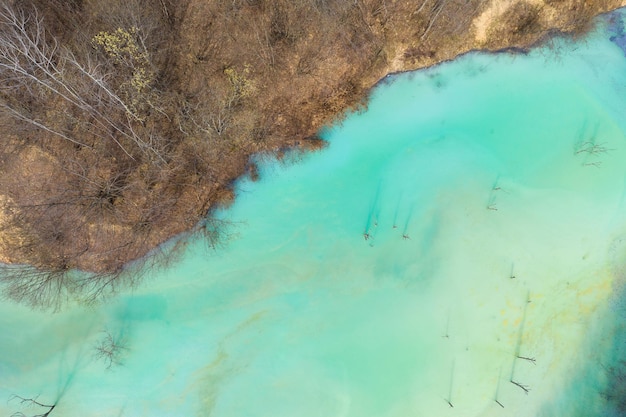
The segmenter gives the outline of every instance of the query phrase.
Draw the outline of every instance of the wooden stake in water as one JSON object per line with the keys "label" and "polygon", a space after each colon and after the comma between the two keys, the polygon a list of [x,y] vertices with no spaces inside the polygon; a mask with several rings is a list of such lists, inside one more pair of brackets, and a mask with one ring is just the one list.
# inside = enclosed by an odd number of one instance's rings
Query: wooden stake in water
{"label": "wooden stake in water", "polygon": [[446,400],[451,409],[452,408],[453,408],[452,400],[451,396],[453,387],[453,382],[455,366],[455,361],[453,361],[452,364],[450,378],[448,394],[448,396]]}
{"label": "wooden stake in water", "polygon": [[405,222],[404,227],[402,233],[402,237],[405,241],[406,240],[410,239],[408,232],[408,230],[412,215],[414,206],[412,205],[410,208],[410,210]]}
{"label": "wooden stake in water", "polygon": [[397,201],[394,213],[393,222],[392,228],[395,229],[397,228],[397,221],[399,210],[401,200],[401,196]]}
{"label": "wooden stake in water", "polygon": [[519,358],[531,361],[531,359],[534,364],[534,358],[520,357],[520,351],[521,347],[524,328],[526,317],[527,307],[530,302],[529,292],[527,292],[526,303],[525,301],[523,315],[518,334],[518,339],[516,344],[515,355],[512,366],[510,378],[510,382],[515,385],[521,389],[527,394],[531,390],[528,386],[520,383],[514,380],[514,373],[516,364],[516,360]]}
{"label": "wooden stake in water", "polygon": [[373,223],[375,228],[377,225],[377,209],[379,212],[378,205],[380,197],[381,187],[381,183],[379,182],[378,186],[369,210],[364,229],[363,236],[366,241],[373,237],[369,232]]}
{"label": "wooden stake in water", "polygon": [[500,407],[504,408],[503,404],[499,401],[499,392],[501,377],[502,371],[502,367],[501,367],[499,372],[495,394],[494,400]]}
{"label": "wooden stake in water", "polygon": [[530,301],[529,291],[527,291],[526,301],[524,305],[522,320],[519,328],[517,341],[516,343],[515,356],[519,358],[522,341],[525,323],[527,311],[527,308]]}
{"label": "wooden stake in water", "polygon": [[499,185],[500,175],[498,175],[496,179],[492,185],[492,192],[501,190],[501,187]]}

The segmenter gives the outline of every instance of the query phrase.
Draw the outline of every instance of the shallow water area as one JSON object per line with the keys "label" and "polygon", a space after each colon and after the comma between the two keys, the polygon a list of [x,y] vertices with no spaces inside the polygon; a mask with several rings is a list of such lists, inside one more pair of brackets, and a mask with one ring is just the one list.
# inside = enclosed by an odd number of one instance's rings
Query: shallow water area
{"label": "shallow water area", "polygon": [[[626,263],[626,139],[626,58],[618,45],[610,41],[610,27],[602,26],[581,43],[555,41],[556,49],[538,49],[526,56],[471,54],[427,70],[389,77],[374,90],[368,108],[323,133],[330,146],[293,163],[264,162],[260,182],[240,181],[234,206],[218,214],[234,233],[225,246],[212,253],[199,238],[190,244],[180,262],[151,274],[142,286],[95,308],[73,307],[54,315],[31,311],[4,301],[0,306],[0,397],[8,399],[14,394],[57,406],[51,416],[516,416],[620,416],[615,380],[619,381],[624,314],[622,288]],[[112,367],[93,353],[108,333],[121,345]],[[26,408],[15,399],[0,403],[0,413],[41,414],[37,406]]]}

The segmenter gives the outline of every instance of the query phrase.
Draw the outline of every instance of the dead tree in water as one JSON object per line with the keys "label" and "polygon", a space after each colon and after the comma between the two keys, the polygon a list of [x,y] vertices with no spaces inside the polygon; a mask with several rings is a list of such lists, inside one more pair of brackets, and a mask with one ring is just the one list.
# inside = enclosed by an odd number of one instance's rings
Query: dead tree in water
{"label": "dead tree in water", "polygon": [[579,145],[575,152],[576,155],[583,153],[587,153],[591,155],[595,155],[604,154],[609,153],[607,152],[612,151],[615,149],[608,148],[605,143],[595,143],[591,141],[587,141]]}
{"label": "dead tree in water", "polygon": [[532,363],[532,364],[536,364],[536,359],[531,357],[526,357],[518,355],[517,354],[516,358],[525,360]]}
{"label": "dead tree in water", "polygon": [[522,384],[511,379],[510,382],[515,385],[522,389],[527,395],[531,389],[526,385]]}
{"label": "dead tree in water", "polygon": [[56,407],[56,403],[51,405],[45,404],[37,401],[37,397],[31,398],[27,398],[16,395],[14,395],[8,400],[19,400],[20,404],[27,407],[31,407],[36,406],[40,409],[48,409],[44,411],[37,414],[25,414],[24,412],[20,411],[13,413],[11,417],[48,417]]}
{"label": "dead tree in water", "polygon": [[99,341],[95,347],[95,358],[103,360],[106,365],[106,369],[110,369],[114,365],[120,365],[120,357],[122,353],[126,348],[118,338],[114,338],[113,336],[109,331],[105,331],[105,336]]}

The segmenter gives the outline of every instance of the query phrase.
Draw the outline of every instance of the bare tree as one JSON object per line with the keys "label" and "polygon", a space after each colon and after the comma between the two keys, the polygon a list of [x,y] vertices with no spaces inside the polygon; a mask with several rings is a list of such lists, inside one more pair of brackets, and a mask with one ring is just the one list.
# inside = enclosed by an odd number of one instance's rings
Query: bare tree
{"label": "bare tree", "polygon": [[69,269],[61,267],[52,269],[49,268],[43,269],[30,266],[18,265],[3,265],[0,269],[0,281],[3,285],[3,292],[4,296],[12,300],[30,305],[31,307],[59,309],[67,299],[70,280],[70,273]]}
{"label": "bare tree", "polygon": [[[91,146],[82,139],[78,139],[49,120],[41,120],[14,97],[27,96],[34,101],[50,95],[49,101],[56,101],[83,115],[88,124],[96,129],[90,129],[96,136],[113,140],[131,159],[136,151],[160,155],[155,147],[151,146],[141,133],[140,128],[143,119],[137,108],[137,102],[151,80],[147,74],[148,54],[140,28],[120,29],[114,33],[104,33],[96,40],[109,55],[128,66],[135,66],[130,84],[135,88],[133,97],[123,97],[113,86],[111,82],[118,74],[104,73],[102,64],[88,54],[79,57],[67,48],[60,46],[56,38],[47,31],[42,15],[34,8],[19,7],[5,1],[0,6],[0,76],[3,81],[0,85],[0,92],[4,93],[0,105],[7,112],[17,119],[26,122],[80,146]],[[124,50],[118,45],[123,42],[132,43],[132,48],[126,45]]]}
{"label": "bare tree", "polygon": [[26,414],[21,411],[16,412],[12,414],[12,417],[48,417],[52,413],[56,406],[56,403],[51,405],[46,404],[39,402],[37,397],[31,398],[27,398],[16,395],[14,395],[8,400],[18,400],[20,404],[26,407],[35,407],[38,409],[37,414]]}
{"label": "bare tree", "polygon": [[[432,6],[432,8],[429,14],[428,21],[426,28],[420,38],[423,41],[427,37],[429,32],[443,10],[448,0],[435,0]],[[425,1],[422,5],[418,11],[425,5],[427,1]]]}
{"label": "bare tree", "polygon": [[94,355],[96,359],[104,361],[106,368],[109,369],[113,366],[121,365],[121,355],[127,349],[122,340],[113,336],[109,331],[105,330],[104,335],[98,342],[95,347],[95,351]]}

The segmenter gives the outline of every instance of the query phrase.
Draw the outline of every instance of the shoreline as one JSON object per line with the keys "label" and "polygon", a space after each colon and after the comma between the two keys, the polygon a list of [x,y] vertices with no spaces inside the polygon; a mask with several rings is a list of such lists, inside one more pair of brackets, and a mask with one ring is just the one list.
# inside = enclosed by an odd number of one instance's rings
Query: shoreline
{"label": "shoreline", "polygon": [[[402,74],[431,69],[453,61],[457,59],[473,53],[482,54],[493,54],[526,55],[532,52],[532,50],[543,47],[548,42],[555,38],[566,39],[571,39],[575,36],[584,38],[597,28],[594,25],[587,31],[581,34],[579,33],[574,35],[571,31],[564,31],[558,28],[553,28],[549,30],[541,37],[525,46],[506,46],[501,48],[495,49],[477,47],[459,53],[453,57],[444,59],[421,67],[403,70],[395,70],[388,73],[381,78],[371,87],[367,94],[379,85],[388,81],[387,78]],[[598,13],[593,19],[594,20],[610,15],[621,9],[626,9],[626,4],[608,11]]]}
{"label": "shoreline", "polygon": [[[518,31],[512,35],[500,27],[518,15],[504,17],[503,12],[497,15],[504,22],[491,22],[496,38],[484,41],[482,46],[478,46],[474,21],[492,6],[494,2],[481,2],[461,34],[457,44],[444,39],[448,28],[445,21],[439,26],[431,21],[426,28],[426,34],[433,27],[429,37],[414,48],[410,35],[404,40],[402,31],[409,30],[415,16],[388,16],[384,19],[406,19],[391,26],[397,33],[383,37],[377,53],[372,57],[351,67],[348,55],[347,62],[321,68],[324,61],[303,72],[289,99],[280,101],[282,92],[277,88],[272,90],[273,84],[261,85],[265,71],[269,80],[283,78],[283,73],[272,73],[273,69],[260,71],[254,79],[250,74],[250,85],[255,84],[257,96],[246,99],[230,116],[232,120],[245,121],[254,106],[275,108],[266,112],[276,118],[260,128],[265,137],[261,143],[235,144],[238,148],[216,158],[224,163],[232,158],[227,172],[216,172],[214,180],[204,179],[199,173],[196,185],[192,184],[179,191],[181,204],[172,206],[150,224],[145,235],[143,227],[135,230],[134,220],[113,221],[109,224],[86,223],[86,236],[74,237],[67,242],[67,250],[52,248],[44,241],[40,246],[8,247],[0,249],[0,260],[11,265],[30,264],[44,272],[47,268],[57,274],[66,269],[92,271],[97,276],[115,276],[148,261],[159,248],[196,232],[211,220],[211,213],[233,202],[233,189],[238,180],[247,175],[254,180],[258,176],[253,158],[258,155],[269,154],[279,159],[286,152],[310,152],[327,145],[317,136],[325,128],[339,122],[350,111],[366,108],[371,91],[395,75],[433,68],[472,53],[503,54],[526,54],[532,49],[540,47],[554,37],[564,38],[587,35],[593,27],[569,27],[578,17],[574,9],[567,9],[574,1],[562,3],[563,15],[549,17],[561,25],[552,28],[534,27],[527,33]],[[312,81],[306,71],[312,71],[313,76],[330,76],[334,69],[350,74],[348,81],[319,79],[328,83],[308,91],[311,85],[319,84],[316,78]],[[38,236],[39,232],[29,230],[30,224],[19,223],[13,234],[4,231],[5,240],[34,236]],[[370,26],[371,36],[382,36],[387,27],[379,15],[373,13],[367,22]],[[46,155],[34,153],[35,165],[40,160],[46,163],[38,168],[45,176],[55,169],[50,161],[60,163]],[[594,10],[593,20],[626,5],[626,1],[619,0],[606,5],[612,10],[602,11]],[[135,199],[145,205],[146,216],[150,215],[150,201],[138,195]],[[208,82],[199,71],[188,83]],[[250,122],[250,131],[234,132],[235,135],[256,132],[256,123]],[[299,66],[302,62],[302,56],[285,66],[288,75],[294,62]],[[338,51],[331,51],[328,56],[331,62],[339,57]],[[505,9],[512,9],[523,2],[513,0]],[[50,254],[42,257],[37,254],[43,248],[50,249]],[[124,239],[129,240],[132,250],[124,250]],[[291,51],[280,43],[282,53],[287,54]],[[295,100],[302,100],[303,105],[294,108]],[[212,236],[219,238],[219,230],[211,230]],[[590,10],[583,10],[583,23]],[[75,258],[64,259],[68,251]],[[136,215],[138,223],[144,222],[140,215]],[[198,160],[200,165],[209,163],[210,161]],[[493,49],[493,45],[510,45]],[[298,97],[301,91],[309,96]],[[411,58],[413,52],[418,53],[417,58]],[[535,19],[543,21],[540,13]],[[189,30],[196,28],[189,22]],[[423,20],[424,16],[418,14],[417,18]],[[188,40],[192,45],[196,38]]]}

